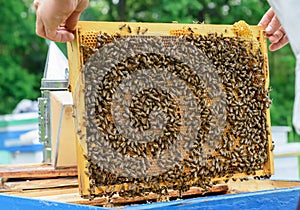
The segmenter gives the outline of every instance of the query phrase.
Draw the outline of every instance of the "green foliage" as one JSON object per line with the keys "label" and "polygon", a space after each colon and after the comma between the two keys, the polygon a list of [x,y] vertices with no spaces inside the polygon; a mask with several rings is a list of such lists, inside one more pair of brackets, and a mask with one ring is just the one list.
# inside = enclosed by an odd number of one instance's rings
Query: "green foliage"
{"label": "green foliage", "polygon": [[271,97],[273,101],[271,108],[272,116],[271,114],[272,119],[271,119],[273,123],[276,122],[276,125],[288,125],[291,119],[293,108],[294,93],[295,89],[294,86],[295,78],[295,74],[294,70],[295,66],[295,59],[293,55],[289,45],[276,52],[270,52],[269,54],[270,84],[271,88],[272,86]]}
{"label": "green foliage", "polygon": [[[270,85],[272,89],[271,94],[272,103],[271,110],[271,121],[273,125],[281,125],[285,126],[287,125],[292,128],[293,105],[295,93],[295,58],[289,45],[288,45],[278,51],[269,53]],[[289,137],[289,142],[300,142],[300,136],[296,134],[294,130],[291,130]]]}
{"label": "green foliage", "polygon": [[15,1],[1,1],[0,13],[4,18],[1,19],[0,30],[0,92],[1,101],[0,106],[0,114],[10,113],[17,103],[24,98],[32,99],[36,99],[40,92],[40,80],[42,76],[47,47],[44,40],[35,36],[35,15],[31,6],[32,1],[26,0],[22,1],[19,0]]}
{"label": "green foliage", "polygon": [[[125,13],[124,21],[161,22],[168,22],[177,21],[181,23],[191,23],[194,21],[219,24],[232,24],[237,21],[242,19],[247,21],[250,24],[257,24],[264,13],[269,7],[265,0],[220,0],[216,1],[204,0],[188,0],[190,1],[182,0],[173,1],[165,0],[146,0],[142,1],[124,0],[119,0],[119,4],[114,4],[115,1],[107,0],[94,0],[84,14],[82,19],[89,20],[107,20],[114,21],[121,20],[120,15],[121,11]],[[126,8],[120,8],[120,3],[126,1]]]}
{"label": "green foliage", "polygon": [[0,96],[2,103],[0,103],[0,114],[10,113],[18,102],[24,98],[33,99],[37,99],[39,92],[33,90],[38,87],[35,87],[37,79],[35,75],[27,73],[25,69],[18,65],[11,62],[0,66]]}

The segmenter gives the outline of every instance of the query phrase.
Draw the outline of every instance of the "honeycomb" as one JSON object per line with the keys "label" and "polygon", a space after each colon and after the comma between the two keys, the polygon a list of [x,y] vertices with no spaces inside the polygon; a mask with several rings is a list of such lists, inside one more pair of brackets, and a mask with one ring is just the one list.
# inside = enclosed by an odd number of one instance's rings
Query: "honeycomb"
{"label": "honeycomb", "polygon": [[115,30],[106,29],[101,25],[101,30],[79,31],[77,40],[80,46],[80,55],[83,61],[79,68],[82,84],[75,92],[82,94],[82,99],[75,103],[75,111],[82,107],[76,116],[82,120],[77,125],[78,140],[83,146],[83,154],[79,151],[79,160],[85,164],[80,168],[81,193],[84,197],[106,196],[110,198],[116,194],[122,197],[146,196],[150,193],[157,193],[160,199],[168,196],[169,190],[177,190],[179,197],[192,187],[199,187],[206,191],[221,180],[226,182],[230,179],[267,178],[272,174],[272,163],[269,109],[271,102],[269,98],[267,59],[263,44],[264,36],[256,37],[250,26],[241,21],[232,26],[231,35],[226,26],[222,33],[212,32],[203,33],[194,25],[169,30],[167,34],[155,36],[155,30],[142,24],[133,26],[129,23],[121,24],[115,23]]}

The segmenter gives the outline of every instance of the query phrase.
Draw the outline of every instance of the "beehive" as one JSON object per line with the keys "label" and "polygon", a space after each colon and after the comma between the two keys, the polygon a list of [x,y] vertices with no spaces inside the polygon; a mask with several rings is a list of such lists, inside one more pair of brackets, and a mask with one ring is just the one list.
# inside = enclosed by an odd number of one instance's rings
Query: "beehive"
{"label": "beehive", "polygon": [[77,142],[78,170],[81,195],[85,197],[104,196],[111,196],[115,193],[127,197],[146,194],[152,192],[162,195],[167,195],[169,189],[178,190],[178,195],[194,186],[207,190],[218,180],[257,178],[270,176],[273,172],[272,142],[270,133],[268,61],[265,35],[261,26],[248,26],[244,21],[231,25],[181,24],[151,23],[85,22],[80,22],[76,31],[76,39],[68,45],[68,51],[70,70],[70,88],[73,94]]}

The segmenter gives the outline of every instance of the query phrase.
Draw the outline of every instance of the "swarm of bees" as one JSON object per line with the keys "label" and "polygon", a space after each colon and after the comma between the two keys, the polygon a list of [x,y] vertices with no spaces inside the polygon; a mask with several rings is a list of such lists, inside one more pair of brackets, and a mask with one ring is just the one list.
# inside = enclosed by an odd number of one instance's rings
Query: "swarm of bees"
{"label": "swarm of bees", "polygon": [[[264,67],[265,59],[260,49],[252,48],[253,44],[239,36],[228,37],[215,33],[204,35],[195,35],[193,30],[189,30],[189,34],[181,36],[166,36],[162,37],[142,36],[149,30],[138,27],[135,36],[124,36],[99,32],[96,46],[90,47],[82,46],[84,65],[82,69],[85,81],[86,139],[88,153],[85,157],[88,162],[86,173],[90,181],[90,196],[112,196],[116,194],[123,197],[143,196],[152,192],[166,197],[169,189],[178,190],[179,196],[193,186],[200,187],[205,191],[213,186],[214,180],[221,179],[227,181],[236,174],[242,174],[246,177],[261,178],[255,173],[263,168],[268,161],[269,147],[269,131],[267,119],[267,111],[270,105],[269,90],[266,86],[266,74]],[[127,30],[132,34],[132,28],[125,24],[120,26],[118,30]]]}

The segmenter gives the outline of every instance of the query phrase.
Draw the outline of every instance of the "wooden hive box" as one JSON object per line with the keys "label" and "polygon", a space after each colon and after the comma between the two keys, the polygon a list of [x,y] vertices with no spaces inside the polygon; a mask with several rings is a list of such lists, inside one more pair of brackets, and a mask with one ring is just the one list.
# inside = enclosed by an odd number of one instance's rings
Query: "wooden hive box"
{"label": "wooden hive box", "polygon": [[167,196],[169,190],[178,190],[178,195],[192,187],[200,187],[205,191],[221,180],[269,177],[274,172],[272,150],[273,146],[270,133],[269,96],[269,77],[266,39],[262,26],[248,26],[244,21],[231,25],[144,23],[96,22],[79,22],[74,41],[67,44],[70,70],[70,88],[73,94],[75,118],[75,126],[77,130],[77,148],[79,187],[82,196],[91,198],[95,196],[111,196],[116,193],[124,197],[129,197],[151,193]]}

